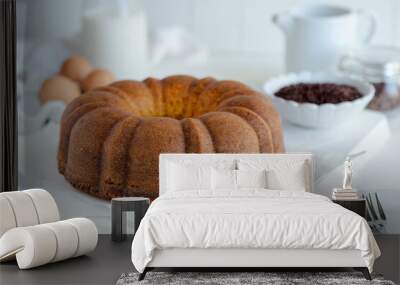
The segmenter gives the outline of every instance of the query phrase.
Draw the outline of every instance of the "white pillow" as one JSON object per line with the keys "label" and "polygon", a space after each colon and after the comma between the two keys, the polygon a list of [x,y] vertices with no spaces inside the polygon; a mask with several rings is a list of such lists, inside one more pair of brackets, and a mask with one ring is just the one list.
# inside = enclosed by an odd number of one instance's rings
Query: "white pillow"
{"label": "white pillow", "polygon": [[267,189],[278,190],[303,191],[311,191],[311,181],[309,181],[310,169],[308,161],[301,160],[275,159],[270,158],[266,159],[238,160],[238,166],[239,170],[258,170],[267,169]]}
{"label": "white pillow", "polygon": [[263,170],[236,170],[237,180],[237,187],[240,188],[266,188],[268,187],[267,178],[267,172],[264,168]]}
{"label": "white pillow", "polygon": [[236,177],[236,170],[228,169],[220,169],[212,168],[212,189],[215,190],[221,189],[226,190],[236,190],[237,186]]}
{"label": "white pillow", "polygon": [[172,163],[168,163],[168,168],[167,187],[168,191],[181,191],[190,190],[197,189],[195,190],[206,189],[211,189],[211,167],[202,166],[184,165]]}
{"label": "white pillow", "polygon": [[305,178],[304,167],[305,166],[293,169],[288,172],[284,172],[275,170],[271,170],[267,172],[268,188],[274,190],[284,190],[299,191],[303,191],[303,192],[307,191],[307,183]]}

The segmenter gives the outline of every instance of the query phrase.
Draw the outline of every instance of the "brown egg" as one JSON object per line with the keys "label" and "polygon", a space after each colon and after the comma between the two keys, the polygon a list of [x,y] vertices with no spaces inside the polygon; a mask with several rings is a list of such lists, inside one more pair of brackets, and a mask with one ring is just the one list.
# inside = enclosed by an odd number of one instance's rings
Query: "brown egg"
{"label": "brown egg", "polygon": [[115,81],[115,77],[114,76],[110,71],[103,69],[95,69],[82,81],[81,86],[82,90],[85,92],[91,89],[98,87],[107,85]]}
{"label": "brown egg", "polygon": [[80,96],[81,92],[79,85],[74,81],[64,76],[60,75],[56,75],[51,77],[44,81],[39,92],[39,98],[42,104],[44,104],[49,101],[54,101],[56,100],[65,102],[67,104],[77,97]]}
{"label": "brown egg", "polygon": [[80,56],[72,56],[64,61],[62,65],[59,73],[75,81],[80,82],[92,71],[92,68],[89,62],[84,58]]}

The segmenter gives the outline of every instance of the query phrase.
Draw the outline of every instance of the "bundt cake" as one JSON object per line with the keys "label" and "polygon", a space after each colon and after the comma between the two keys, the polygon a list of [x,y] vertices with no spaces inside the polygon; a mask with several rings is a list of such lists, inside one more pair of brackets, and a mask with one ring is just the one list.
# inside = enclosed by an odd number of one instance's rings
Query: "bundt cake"
{"label": "bundt cake", "polygon": [[107,199],[118,196],[144,196],[153,199],[158,196],[158,158],[161,153],[276,153],[284,151],[280,117],[270,101],[266,97],[243,84],[235,81],[218,81],[210,77],[201,79],[188,76],[176,75],[161,80],[149,78],[141,82],[128,80],[115,82],[108,86],[97,88],[73,100],[66,108],[62,116],[58,158],[58,169],[75,188],[100,198]]}

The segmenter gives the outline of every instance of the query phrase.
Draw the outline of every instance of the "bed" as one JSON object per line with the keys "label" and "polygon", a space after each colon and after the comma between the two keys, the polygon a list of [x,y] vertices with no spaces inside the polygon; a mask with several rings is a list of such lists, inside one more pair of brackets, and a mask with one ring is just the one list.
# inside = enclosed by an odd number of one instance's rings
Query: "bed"
{"label": "bed", "polygon": [[313,193],[314,162],[311,153],[303,154],[160,154],[159,173],[160,197],[154,200],[136,232],[132,245],[132,261],[136,269],[141,273],[138,279],[143,279],[147,271],[157,268],[230,268],[242,271],[252,268],[323,268],[350,267],[363,272],[365,278],[370,279],[374,261],[379,256],[380,252],[367,222],[358,215],[334,203],[324,196]]}

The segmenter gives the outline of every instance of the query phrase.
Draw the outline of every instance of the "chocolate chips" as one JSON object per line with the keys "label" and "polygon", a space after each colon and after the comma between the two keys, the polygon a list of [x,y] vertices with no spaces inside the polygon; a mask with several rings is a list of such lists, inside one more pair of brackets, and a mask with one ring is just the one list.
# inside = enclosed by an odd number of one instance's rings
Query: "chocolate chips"
{"label": "chocolate chips", "polygon": [[328,103],[335,104],[347,101],[352,101],[362,97],[361,93],[355,88],[351,86],[331,83],[299,83],[297,84],[291,85],[281,88],[277,93],[276,91],[275,96],[283,98],[283,99],[295,101],[299,103],[313,103],[319,105]]}

